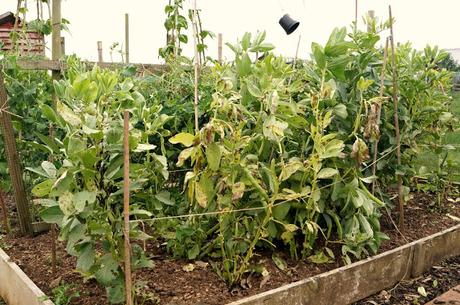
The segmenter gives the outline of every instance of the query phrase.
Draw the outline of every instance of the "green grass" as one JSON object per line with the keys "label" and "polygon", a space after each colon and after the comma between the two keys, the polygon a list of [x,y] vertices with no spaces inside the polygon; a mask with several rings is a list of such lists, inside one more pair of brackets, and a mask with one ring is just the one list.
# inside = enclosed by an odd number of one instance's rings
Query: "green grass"
{"label": "green grass", "polygon": [[[452,179],[455,181],[460,182],[460,93],[453,93],[453,100],[451,112],[453,113],[455,118],[459,121],[456,123],[455,130],[446,134],[444,138],[444,144],[452,144],[456,149],[449,151],[448,156],[448,160],[451,164],[451,167],[449,169],[453,175]],[[429,151],[425,151],[420,154],[420,156],[416,162],[422,166],[424,166],[430,171],[435,171],[438,166],[438,160],[437,156],[433,153]]]}

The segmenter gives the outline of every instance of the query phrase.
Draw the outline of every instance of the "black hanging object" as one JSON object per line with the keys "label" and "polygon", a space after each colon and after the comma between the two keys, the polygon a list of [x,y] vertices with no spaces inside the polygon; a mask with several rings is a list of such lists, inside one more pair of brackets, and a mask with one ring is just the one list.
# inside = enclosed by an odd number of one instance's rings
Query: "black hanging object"
{"label": "black hanging object", "polygon": [[287,35],[289,35],[295,31],[298,27],[300,24],[301,23],[293,19],[288,15],[290,14],[285,14],[279,21],[279,23],[285,31]]}

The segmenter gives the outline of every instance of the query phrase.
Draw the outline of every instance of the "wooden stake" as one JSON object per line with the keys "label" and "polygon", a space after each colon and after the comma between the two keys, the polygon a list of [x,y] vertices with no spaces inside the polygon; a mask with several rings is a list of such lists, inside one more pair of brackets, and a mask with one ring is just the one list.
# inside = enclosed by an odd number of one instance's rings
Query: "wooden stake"
{"label": "wooden stake", "polygon": [[129,191],[130,185],[129,166],[130,162],[129,141],[129,112],[125,110],[124,115],[124,241],[125,275],[126,305],[132,305],[132,285],[131,262],[131,250],[129,232],[129,219],[130,215],[129,208]]}
{"label": "wooden stake", "polygon": [[130,62],[129,45],[129,15],[127,12],[125,15],[125,55],[126,63],[128,63]]}
{"label": "wooden stake", "polygon": [[219,63],[222,63],[222,58],[223,42],[223,38],[222,33],[218,33],[218,59]]}
{"label": "wooden stake", "polygon": [[[401,146],[400,135],[399,121],[398,106],[398,91],[397,74],[396,59],[394,38],[393,21],[391,7],[389,5],[390,30],[391,36],[392,62],[393,93],[394,113],[394,125],[395,129],[397,161],[398,166],[402,165],[401,164],[401,151],[400,144]],[[401,175],[397,174],[398,186],[399,217],[399,227],[402,232],[404,232],[404,205],[403,190],[402,179]]]}
{"label": "wooden stake", "polygon": [[97,43],[98,57],[98,61],[99,63],[103,62],[103,54],[102,41],[98,41]]}
{"label": "wooden stake", "polygon": [[357,30],[357,26],[358,14],[358,0],[355,0],[355,30]]}
{"label": "wooden stake", "polygon": [[192,23],[194,42],[195,59],[194,68],[194,73],[195,77],[194,84],[194,102],[195,124],[195,130],[197,134],[199,131],[199,125],[198,121],[199,117],[198,106],[199,101],[198,98],[198,81],[199,61],[199,57],[197,44],[198,44],[197,40],[196,21],[196,0],[193,0]]}
{"label": "wooden stake", "polygon": [[[389,39],[387,36],[385,44],[383,61],[382,65],[382,69],[380,77],[380,89],[379,98],[380,96],[379,102],[375,104],[377,108],[378,106],[377,113],[377,117],[376,122],[379,127],[381,116],[381,111],[382,105],[379,103],[383,103],[383,97],[385,88],[384,84],[386,69],[388,54],[388,49]],[[373,159],[373,163],[372,170],[373,176],[376,176],[377,165],[378,147],[379,142],[380,138],[380,134],[373,144],[373,153],[374,151]],[[376,181],[374,180],[372,184],[372,194],[375,194]]]}
{"label": "wooden stake", "polygon": [[[368,11],[369,21],[373,21],[375,18],[375,12],[374,10],[370,10]],[[367,27],[367,32],[370,32],[371,30],[370,24],[368,24]]]}
{"label": "wooden stake", "polygon": [[32,235],[33,233],[29,208],[29,202],[24,185],[21,164],[17,149],[11,117],[10,113],[8,112],[9,106],[2,70],[0,73],[0,121],[4,142],[6,157],[12,183],[14,196],[16,202],[18,217],[19,219],[20,231],[22,235]]}
{"label": "wooden stake", "polygon": [[[65,39],[61,35],[61,25],[62,21],[61,14],[61,0],[53,0],[52,5],[52,13],[51,17],[52,21],[52,60],[60,60],[62,56],[63,52],[65,48]],[[57,248],[56,244],[57,234],[56,225],[52,223],[51,228],[51,257],[52,273],[56,275],[57,269],[56,248]],[[61,75],[61,71],[57,70],[52,70],[52,79],[56,81],[60,79]],[[54,126],[50,123],[49,130],[49,138],[54,139],[55,132]],[[53,100],[53,109],[56,110],[57,106],[57,96],[54,91],[52,96]],[[53,155],[50,155],[50,162],[53,162]]]}
{"label": "wooden stake", "polygon": [[10,232],[8,220],[8,214],[7,207],[2,193],[0,190],[0,206],[2,210],[2,217],[4,229],[4,230],[8,236]]}

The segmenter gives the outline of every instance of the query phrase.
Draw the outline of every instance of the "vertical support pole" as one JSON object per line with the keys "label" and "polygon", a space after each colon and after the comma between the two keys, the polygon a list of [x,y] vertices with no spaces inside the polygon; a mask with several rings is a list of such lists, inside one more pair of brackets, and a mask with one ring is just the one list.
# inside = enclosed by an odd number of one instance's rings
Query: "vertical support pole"
{"label": "vertical support pole", "polygon": [[[52,0],[52,13],[51,17],[52,29],[52,60],[56,61],[60,60],[63,53],[63,49],[65,49],[65,41],[61,35],[61,24],[62,20],[61,15],[61,0]],[[51,259],[52,271],[54,275],[56,272],[56,234],[56,227],[53,223],[51,226]],[[52,80],[59,80],[61,75],[61,71],[53,70],[52,73]],[[55,133],[54,126],[50,123],[49,130],[49,137],[53,139]],[[57,106],[57,97],[55,92],[53,92],[53,109],[56,110]],[[50,157],[50,161],[54,160],[52,154]]]}
{"label": "vertical support pole", "polygon": [[[369,22],[371,21],[373,22],[375,18],[375,11],[373,10],[369,10],[368,12]],[[367,26],[367,31],[370,32],[371,30],[371,28],[369,24]]]}
{"label": "vertical support pole", "polygon": [[129,55],[130,55],[129,52],[129,15],[127,12],[125,15],[125,53],[126,63],[128,63],[130,62]]}
{"label": "vertical support pole", "polygon": [[[382,67],[380,78],[380,94],[379,92],[380,101],[374,105],[379,108],[376,110],[377,114],[376,123],[379,127],[381,116],[381,110],[382,106],[381,104],[384,100],[383,98],[385,87],[384,83],[386,71],[386,67],[388,58],[388,51],[389,39],[387,36],[385,44]],[[379,134],[373,145],[373,153],[374,153],[373,157],[372,170],[373,176],[376,176],[377,168],[378,145],[380,138]],[[372,181],[372,194],[375,194],[376,180]]]}
{"label": "vertical support pole", "polygon": [[197,35],[196,18],[197,11],[196,6],[196,0],[193,0],[192,13],[192,25],[194,41],[194,50],[195,54],[194,69],[194,77],[195,75],[194,84],[194,109],[195,119],[195,132],[198,133],[199,131],[199,121],[198,123],[199,116],[198,103],[199,105],[198,94],[198,81],[199,75],[198,77],[199,69],[199,59],[198,46],[197,48],[198,43],[197,39],[198,39]]}
{"label": "vertical support pole", "polygon": [[4,142],[7,162],[13,188],[14,198],[15,198],[20,228],[21,235],[32,235],[33,232],[29,208],[29,202],[24,185],[22,169],[16,144],[13,126],[10,113],[8,112],[9,106],[7,94],[3,76],[3,71],[0,71],[0,121]]}
{"label": "vertical support pole", "polygon": [[131,258],[131,250],[129,232],[129,192],[130,184],[129,167],[130,163],[129,140],[129,113],[126,109],[124,112],[124,202],[124,239],[125,277],[126,303],[126,305],[132,305],[132,297]]}
{"label": "vertical support pole", "polygon": [[66,52],[65,51],[65,37],[61,37],[61,55],[64,56]]}
{"label": "vertical support pole", "polygon": [[218,33],[218,59],[219,63],[222,63],[223,58],[222,54],[223,48],[223,37],[222,33]]}
{"label": "vertical support pole", "polygon": [[98,57],[98,62],[101,63],[103,62],[103,54],[102,41],[98,41],[97,43]]}
{"label": "vertical support pole", "polygon": [[[396,61],[395,46],[394,37],[393,20],[391,6],[389,6],[390,29],[391,39],[392,61],[393,94],[394,112],[394,122],[396,143],[397,163],[399,167],[401,164],[401,147],[399,122],[398,105],[399,107],[398,98],[398,94],[397,71]],[[399,214],[399,226],[401,231],[404,232],[404,202],[403,193],[402,176],[397,173],[398,187],[398,192]]]}
{"label": "vertical support pole", "polygon": [[358,0],[355,0],[355,30],[357,30],[358,14]]}

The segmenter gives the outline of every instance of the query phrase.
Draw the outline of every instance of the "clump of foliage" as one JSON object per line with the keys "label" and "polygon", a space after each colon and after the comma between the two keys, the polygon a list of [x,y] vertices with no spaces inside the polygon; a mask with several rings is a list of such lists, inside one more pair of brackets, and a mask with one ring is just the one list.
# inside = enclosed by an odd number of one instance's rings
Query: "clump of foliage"
{"label": "clump of foliage", "polygon": [[[448,149],[440,140],[440,136],[451,127],[452,116],[449,112],[450,72],[438,68],[445,54],[433,47],[417,52],[408,45],[398,46],[396,60],[400,91],[399,109],[394,109],[391,100],[391,69],[386,69],[383,98],[379,97],[383,52],[377,45],[387,25],[371,23],[369,31],[335,29],[324,46],[312,43],[312,59],[294,66],[272,53],[274,46],[265,41],[265,33],[247,34],[235,45],[229,45],[235,56],[234,62],[207,67],[201,71],[200,130],[195,134],[192,121],[193,76],[189,61],[181,57],[162,76],[136,77],[124,72],[110,72],[96,68],[89,72],[72,61],[66,79],[53,84],[60,100],[56,111],[46,104],[41,107],[43,114],[59,128],[56,138],[42,141],[53,156],[53,163],[46,161],[33,170],[47,179],[34,188],[34,194],[42,198],[42,219],[61,226],[61,237],[67,240],[67,250],[78,257],[77,269],[87,277],[94,277],[107,288],[111,302],[122,302],[124,298],[122,259],[122,111],[129,108],[131,114],[130,147],[133,153],[131,171],[132,187],[132,240],[144,240],[150,238],[138,225],[147,217],[160,241],[167,240],[167,249],[177,256],[189,259],[206,258],[221,259],[214,266],[219,275],[232,286],[239,284],[249,272],[261,272],[254,259],[255,254],[262,249],[287,251],[294,259],[307,259],[314,263],[330,263],[338,253],[346,263],[377,252],[382,241],[388,238],[380,229],[380,208],[391,203],[387,190],[396,182],[396,173],[403,175],[407,191],[417,171],[414,159],[422,145],[435,145],[439,154]],[[399,113],[402,144],[402,166],[397,167],[393,119],[394,111]],[[134,267],[150,266],[146,255],[134,244]],[[372,174],[372,153],[377,148],[377,174]],[[376,195],[369,191],[371,182],[379,182]],[[154,218],[167,215],[162,221]]]}
{"label": "clump of foliage", "polygon": [[[44,208],[40,215],[46,222],[59,224],[61,238],[67,240],[67,251],[71,254],[77,256],[77,270],[87,277],[91,277],[107,287],[109,299],[113,302],[123,302],[125,293],[123,283],[124,273],[122,268],[123,258],[122,202],[123,170],[123,127],[122,114],[124,109],[131,111],[130,128],[130,147],[133,151],[133,162],[130,169],[132,198],[131,215],[136,218],[152,217],[152,213],[143,208],[150,206],[162,182],[168,178],[167,161],[163,155],[155,153],[157,147],[149,142],[150,137],[162,137],[162,126],[169,117],[159,114],[162,106],[146,105],[144,97],[137,91],[137,87],[133,79],[121,77],[120,73],[95,68],[88,72],[83,71],[80,65],[76,64],[68,70],[66,79],[53,83],[59,98],[56,111],[46,104],[41,108],[45,116],[62,131],[62,138],[57,137],[46,142],[47,147],[51,150],[54,162],[44,161],[39,168],[29,169],[46,178],[32,190],[34,196],[47,198],[40,201]],[[147,259],[139,245],[133,244],[133,269],[151,266],[151,262]],[[130,227],[132,240],[144,240],[150,237],[135,224]]]}

